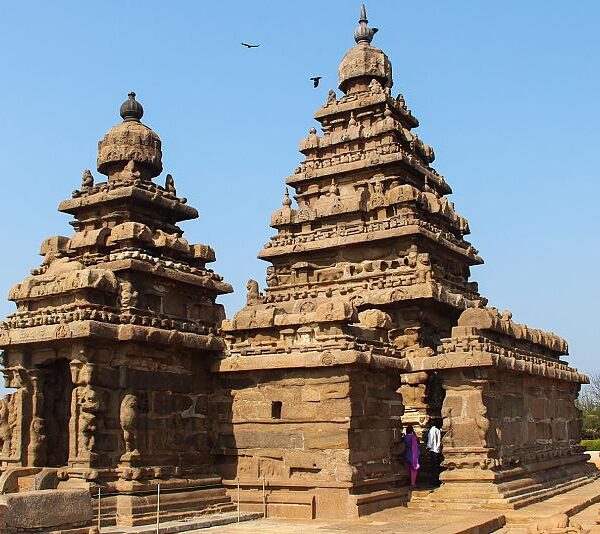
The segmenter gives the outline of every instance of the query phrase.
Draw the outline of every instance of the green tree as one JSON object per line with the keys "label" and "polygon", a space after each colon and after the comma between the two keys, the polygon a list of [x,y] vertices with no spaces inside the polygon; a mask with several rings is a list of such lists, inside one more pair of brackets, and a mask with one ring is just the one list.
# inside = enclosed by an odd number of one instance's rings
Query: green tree
{"label": "green tree", "polygon": [[582,390],[577,401],[578,408],[581,410],[582,434],[582,439],[600,439],[600,373],[590,374],[590,383],[583,386]]}

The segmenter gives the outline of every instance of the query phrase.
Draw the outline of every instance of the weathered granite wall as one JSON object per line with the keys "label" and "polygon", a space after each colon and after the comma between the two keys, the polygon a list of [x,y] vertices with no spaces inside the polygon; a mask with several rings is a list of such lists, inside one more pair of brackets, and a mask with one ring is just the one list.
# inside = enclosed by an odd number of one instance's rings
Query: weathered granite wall
{"label": "weathered granite wall", "polygon": [[340,367],[311,369],[269,370],[240,373],[236,375],[221,375],[221,390],[215,397],[215,408],[218,414],[219,452],[218,464],[225,484],[234,489],[238,479],[242,489],[242,503],[249,509],[262,509],[262,483],[266,486],[267,506],[269,515],[308,517],[347,517],[360,513],[360,494],[378,485],[387,487],[397,479],[402,407],[401,398],[396,392],[399,382],[398,376],[361,369]]}

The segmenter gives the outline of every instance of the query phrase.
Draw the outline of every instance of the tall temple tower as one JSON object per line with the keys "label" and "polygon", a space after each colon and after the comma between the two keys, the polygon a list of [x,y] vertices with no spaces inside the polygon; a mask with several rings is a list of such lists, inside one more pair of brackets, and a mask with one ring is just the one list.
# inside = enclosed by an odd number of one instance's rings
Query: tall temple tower
{"label": "tall temple tower", "polygon": [[[210,358],[224,346],[215,334],[225,312],[215,297],[233,290],[221,277],[205,266],[216,259],[210,246],[187,243],[178,222],[197,218],[199,213],[177,194],[172,176],[167,174],[164,188],[152,182],[162,171],[161,141],[155,132],[140,122],[144,111],[132,92],[119,111],[124,121],[111,128],[98,144],[97,170],[108,178],[97,184],[89,170],[84,171],[82,185],[58,210],[75,216],[73,236],[48,238],[41,246],[42,264],[31,276],[11,289],[9,298],[17,304],[17,311],[2,324],[0,335],[6,385],[16,390],[1,401],[2,465],[13,474],[3,478],[2,493],[25,487],[52,487],[101,486],[103,494],[120,493],[115,504],[124,524],[140,520],[145,513],[153,513],[146,499],[134,495],[153,490],[160,481],[164,488],[212,485],[211,503],[227,502],[223,490],[216,500],[209,437]],[[170,497],[165,510],[168,516],[170,505],[181,510],[202,507],[203,491]]]}
{"label": "tall temple tower", "polygon": [[[331,89],[325,104],[315,113],[322,134],[312,127],[299,148],[306,158],[285,183],[293,189],[296,206],[286,189],[281,207],[271,215],[271,225],[277,231],[258,256],[269,262],[264,295],[255,281],[248,281],[247,306],[222,325],[229,351],[214,370],[222,376],[221,468],[226,484],[239,477],[248,507],[258,507],[260,481],[268,480],[276,513],[309,517],[347,517],[399,504],[406,495],[404,468],[401,464],[403,426],[413,424],[420,436],[430,420],[444,418],[446,465],[445,482],[457,482],[439,493],[443,500],[471,498],[469,506],[480,499],[503,504],[548,480],[541,459],[568,455],[573,479],[588,481],[584,459],[576,450],[578,430],[566,421],[576,419],[574,400],[583,377],[558,360],[568,349],[563,339],[512,322],[510,313],[485,308],[487,300],[479,295],[477,283],[469,281],[470,267],[483,263],[476,249],[465,239],[470,227],[448,199],[451,188],[431,166],[435,153],[414,131],[419,124],[400,95],[392,96],[392,66],[385,53],[371,44],[377,29],[369,27],[364,5],[354,35],[356,43],[339,65],[339,96]],[[536,415],[526,426],[503,410],[516,403]],[[528,373],[513,375],[487,366],[524,370],[529,360],[543,363]],[[552,432],[545,421],[559,405],[561,414]],[[517,473],[512,466],[526,462],[537,465]],[[551,399],[539,398],[546,386],[557,392]],[[552,454],[542,446],[554,431]],[[562,382],[554,384],[550,378],[558,365]],[[542,471],[528,480],[512,481],[537,470]],[[510,435],[508,444],[497,438]]]}
{"label": "tall temple tower", "polygon": [[[241,423],[231,438],[240,452],[227,458],[238,466],[236,475],[247,476],[250,487],[256,477],[273,476],[283,485],[292,482],[305,490],[326,480],[331,487],[304,494],[316,499],[317,516],[367,510],[399,502],[399,494],[384,490],[403,478],[398,465],[400,446],[402,420],[422,425],[441,411],[442,390],[433,373],[419,372],[401,385],[400,371],[409,369],[409,357],[430,357],[466,308],[486,305],[473,282],[468,282],[470,266],[483,263],[477,252],[463,237],[469,232],[467,220],[458,214],[446,196],[452,192],[445,179],[433,169],[434,151],[413,132],[418,124],[401,95],[392,97],[392,68],[388,57],[371,43],[377,30],[368,26],[364,5],[354,36],[356,44],[343,58],[339,68],[340,98],[333,90],[315,116],[321,125],[322,136],[313,127],[299,147],[306,159],[285,182],[295,190],[296,208],[287,190],[281,208],[271,215],[271,224],[277,231],[258,256],[272,264],[267,270],[267,288],[263,296],[254,280],[248,283],[248,305],[223,325],[231,353],[219,366],[220,373],[235,372],[240,385],[233,384],[233,421]],[[281,440],[289,450],[273,458],[268,449]],[[254,379],[256,388],[241,388],[242,382]],[[306,453],[297,453],[297,441],[303,439]],[[262,408],[245,409],[251,399]]]}

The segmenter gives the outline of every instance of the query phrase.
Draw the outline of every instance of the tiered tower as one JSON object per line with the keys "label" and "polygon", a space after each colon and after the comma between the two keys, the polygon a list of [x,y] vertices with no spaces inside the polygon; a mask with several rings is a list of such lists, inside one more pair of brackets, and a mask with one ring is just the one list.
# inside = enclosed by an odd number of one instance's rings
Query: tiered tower
{"label": "tiered tower", "polygon": [[405,493],[401,435],[404,425],[413,424],[421,438],[429,420],[443,421],[445,465],[442,488],[433,493],[427,504],[514,506],[540,494],[591,481],[590,470],[577,446],[579,433],[574,402],[581,382],[587,379],[559,360],[568,347],[560,337],[511,322],[511,314],[487,307],[475,282],[469,282],[470,267],[483,262],[466,238],[469,225],[447,198],[452,189],[431,166],[435,153],[414,131],[418,124],[401,95],[392,96],[392,67],[385,53],[370,44],[377,30],[368,26],[364,5],[355,34],[356,46],[345,55],[339,67],[340,98],[331,90],[325,103],[315,114],[323,133],[312,128],[299,147],[306,158],[285,183],[293,188],[296,207],[286,189],[282,207],[272,214],[271,224],[277,231],[258,256],[272,264],[268,268],[264,295],[255,281],[248,281],[247,305],[223,326],[229,353],[213,369],[222,375],[220,442],[222,470],[226,485],[239,478],[246,506],[260,509],[260,487],[263,482],[270,488],[271,514],[311,517],[348,517],[399,503]]}
{"label": "tiered tower", "polygon": [[[266,438],[265,444],[244,445],[236,434],[237,449],[245,449],[238,461],[237,473],[265,476],[265,470],[278,480],[297,479],[301,486],[329,476],[333,487],[346,488],[358,510],[376,505],[371,495],[399,476],[399,468],[389,464],[390,452],[400,439],[400,417],[404,400],[405,421],[423,425],[433,415],[440,415],[442,390],[432,373],[416,373],[401,387],[399,370],[407,368],[409,357],[431,356],[465,308],[486,305],[474,282],[468,282],[470,266],[483,263],[477,252],[463,237],[469,233],[468,224],[447,198],[452,189],[432,167],[434,152],[414,131],[418,124],[401,95],[392,97],[392,68],[388,57],[371,43],[376,30],[368,26],[364,5],[355,35],[356,46],[345,55],[339,67],[340,98],[333,90],[315,116],[321,125],[322,136],[313,127],[299,148],[306,158],[285,183],[294,188],[295,208],[287,190],[281,208],[271,216],[271,226],[278,230],[258,256],[273,264],[267,268],[267,287],[263,296],[254,280],[248,283],[247,306],[224,325],[232,355],[218,366],[221,372],[248,370],[246,379],[256,380],[256,390],[233,395],[233,418],[257,424],[272,417],[280,420],[260,430]],[[277,460],[262,458],[257,449],[269,449],[268,428],[294,435],[293,428],[311,429],[292,439],[290,450],[303,440],[310,453],[299,462],[297,452]],[[265,408],[250,414],[242,409],[250,398],[263,400]],[[331,407],[314,401],[332,398]],[[317,515],[329,513],[319,503]],[[301,367],[305,374],[301,380],[296,370]],[[338,438],[322,438],[335,432]],[[317,405],[323,414],[313,413]]]}
{"label": "tiered tower", "polygon": [[[198,212],[177,195],[172,175],[167,175],[164,188],[152,182],[162,171],[161,141],[155,132],[140,122],[144,111],[132,92],[119,110],[124,121],[110,129],[98,145],[97,171],[107,176],[107,181],[96,184],[90,171],[85,170],[81,188],[59,206],[59,210],[74,216],[72,237],[51,237],[42,244],[43,263],[26,280],[11,289],[9,298],[17,304],[17,312],[9,317],[0,330],[0,346],[4,351],[6,385],[17,390],[1,401],[2,463],[13,474],[3,479],[2,493],[29,486],[40,487],[40,474],[46,487],[102,486],[102,494],[120,493],[116,503],[122,523],[143,521],[152,510],[145,498],[132,496],[152,492],[160,481],[163,488],[197,486],[219,483],[212,470],[209,433],[210,357],[224,346],[214,334],[224,316],[223,307],[215,302],[216,297],[233,289],[205,265],[216,258],[210,246],[189,244],[177,223],[198,217]],[[168,517],[170,509],[202,508],[203,491],[173,496],[163,506]],[[219,503],[215,490],[211,489],[210,504]]]}

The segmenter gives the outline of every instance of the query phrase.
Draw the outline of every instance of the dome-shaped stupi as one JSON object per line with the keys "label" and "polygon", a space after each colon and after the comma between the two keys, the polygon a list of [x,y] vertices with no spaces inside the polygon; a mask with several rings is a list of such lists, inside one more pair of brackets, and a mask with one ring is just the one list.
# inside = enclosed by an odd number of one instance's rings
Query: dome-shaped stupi
{"label": "dome-shaped stupi", "polygon": [[150,178],[158,176],[162,171],[162,160],[161,141],[158,135],[151,129],[140,122],[143,112],[143,108],[140,103],[135,100],[135,93],[128,94],[128,99],[119,107],[123,122],[112,127],[98,144],[97,169],[103,174],[108,175],[109,170],[114,164],[132,161],[146,168]]}
{"label": "dome-shaped stupi", "polygon": [[360,15],[359,24],[354,33],[354,37],[357,45],[348,51],[342,60],[339,67],[339,88],[346,93],[352,81],[359,79],[377,79],[383,87],[392,87],[393,83],[391,62],[384,52],[378,48],[371,46],[371,42],[378,29],[369,27],[365,7],[363,4]]}

